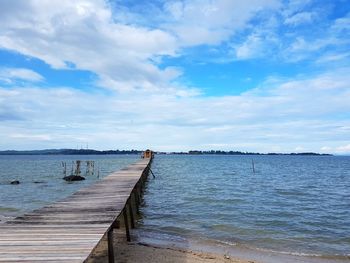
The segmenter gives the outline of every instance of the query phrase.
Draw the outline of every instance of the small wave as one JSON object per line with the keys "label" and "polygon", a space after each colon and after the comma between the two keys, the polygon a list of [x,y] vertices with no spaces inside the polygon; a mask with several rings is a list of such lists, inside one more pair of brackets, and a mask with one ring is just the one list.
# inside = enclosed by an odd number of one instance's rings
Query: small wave
{"label": "small wave", "polygon": [[306,262],[307,258],[317,260],[314,262],[347,262],[350,258],[350,254],[342,255],[329,255],[314,253],[310,253],[287,251],[282,251],[251,246],[240,242],[212,239],[199,235],[184,235],[172,233],[171,232],[155,231],[151,229],[139,229],[139,241],[168,247],[169,246],[183,248],[191,248],[191,249],[216,253],[219,251],[235,251],[232,253],[237,253],[242,255],[255,256],[259,258],[263,255],[267,256],[270,258],[274,258],[275,262],[283,262],[284,257],[288,257],[286,259],[293,260],[289,257],[300,257],[302,262]]}
{"label": "small wave", "polygon": [[341,255],[337,254],[333,255],[329,255],[314,253],[297,252],[287,251],[279,251],[270,249],[260,248],[259,248],[248,246],[251,249],[253,249],[264,252],[279,254],[296,256],[305,257],[314,257],[328,259],[339,259],[341,260],[348,259],[350,258],[350,254]]}
{"label": "small wave", "polygon": [[236,172],[232,171],[233,172],[223,172],[223,175],[236,175]]}
{"label": "small wave", "polygon": [[264,253],[272,253],[278,255],[285,255],[301,257],[311,257],[323,259],[336,260],[346,260],[350,259],[350,254],[341,255],[337,254],[333,255],[329,255],[314,253],[295,252],[291,251],[282,251],[270,249],[255,247],[248,245],[240,243],[228,241],[220,240],[214,240],[206,239],[207,243],[212,243],[212,245],[219,244],[230,247],[235,248],[250,249],[248,250],[258,251]]}
{"label": "small wave", "polygon": [[19,209],[11,207],[1,207],[0,205],[0,212],[14,212],[21,211]]}
{"label": "small wave", "polygon": [[350,258],[350,254],[341,255],[337,254],[333,255],[329,255],[314,253],[297,252],[289,251],[282,251],[270,249],[255,247],[238,243],[235,243],[227,241],[219,240],[214,240],[218,243],[219,243],[230,246],[236,247],[238,246],[243,248],[247,248],[253,250],[260,251],[265,253],[269,253],[287,255],[302,257],[314,257],[328,259],[342,259],[340,260],[348,259]]}

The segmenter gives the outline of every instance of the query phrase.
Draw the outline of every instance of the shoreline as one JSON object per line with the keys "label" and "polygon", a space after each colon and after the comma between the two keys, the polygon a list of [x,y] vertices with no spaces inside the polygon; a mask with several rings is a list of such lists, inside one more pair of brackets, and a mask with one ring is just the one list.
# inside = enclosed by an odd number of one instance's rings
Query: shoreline
{"label": "shoreline", "polygon": [[[141,239],[137,236],[138,229],[132,230],[132,242],[126,242],[125,233],[123,228],[114,230],[114,248],[115,262],[126,263],[138,262],[149,263],[197,263],[201,262],[210,263],[301,263],[343,263],[350,262],[350,258],[343,258],[341,259],[318,256],[309,256],[286,254],[282,254],[277,252],[256,250],[248,248],[227,246],[210,244],[206,244],[198,240],[188,240],[185,242],[179,243],[153,239]],[[108,262],[107,246],[107,239],[105,236],[94,250],[86,263],[99,263]]]}
{"label": "shoreline", "polygon": [[220,254],[212,253],[205,251],[199,251],[186,249],[182,249],[177,247],[160,247],[145,243],[130,243],[128,244],[124,244],[118,247],[119,251],[120,262],[138,262],[142,257],[142,262],[149,263],[153,262],[156,263],[168,262],[181,263],[187,262],[188,263],[204,262],[213,263],[224,263],[222,262],[230,263],[260,263],[253,260],[245,260],[237,257],[233,257],[228,254]]}
{"label": "shoreline", "polygon": [[[114,231],[114,255],[116,263],[131,263],[135,262],[152,263],[198,263],[202,262],[207,263],[261,263],[253,260],[246,260],[226,254],[213,253],[205,251],[200,251],[187,249],[183,249],[178,247],[164,247],[141,242],[127,242],[122,229]],[[89,263],[103,263],[108,262],[108,247],[107,238],[105,235],[96,248],[95,248],[86,262]]]}
{"label": "shoreline", "polygon": [[[227,255],[236,260],[250,261],[258,263],[278,263],[282,262],[287,263],[344,263],[350,263],[350,256],[330,256],[314,254],[294,253],[292,252],[276,251],[251,247],[239,244],[229,244],[222,241],[205,239],[198,237],[193,237],[183,238],[183,240],[176,239],[172,240],[167,240],[160,238],[156,238],[157,234],[152,237],[138,237],[138,243],[143,244],[161,249],[171,249],[187,251],[196,251],[202,253],[210,253],[218,256],[221,255]],[[136,234],[139,230],[135,230]]]}

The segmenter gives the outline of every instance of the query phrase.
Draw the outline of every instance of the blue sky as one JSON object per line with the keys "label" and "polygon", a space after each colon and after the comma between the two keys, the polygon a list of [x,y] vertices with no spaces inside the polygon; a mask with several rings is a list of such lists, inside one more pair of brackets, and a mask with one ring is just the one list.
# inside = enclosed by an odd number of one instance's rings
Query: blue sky
{"label": "blue sky", "polygon": [[87,145],[96,149],[136,149],[150,148],[163,151],[204,150],[212,149],[269,152],[301,152],[310,151],[341,154],[350,154],[350,0],[322,1],[238,0],[110,1],[2,0],[0,4],[0,150],[13,149],[76,148]]}

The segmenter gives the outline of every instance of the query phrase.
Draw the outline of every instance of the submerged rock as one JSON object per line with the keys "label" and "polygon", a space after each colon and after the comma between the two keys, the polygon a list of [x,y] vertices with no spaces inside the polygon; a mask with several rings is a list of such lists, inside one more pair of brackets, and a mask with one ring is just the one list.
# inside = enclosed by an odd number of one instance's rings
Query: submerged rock
{"label": "submerged rock", "polygon": [[20,181],[16,180],[12,181],[11,180],[10,184],[15,185],[21,184],[20,183]]}
{"label": "submerged rock", "polygon": [[77,175],[71,175],[63,177],[64,180],[69,181],[80,181],[85,180],[85,178],[81,176]]}

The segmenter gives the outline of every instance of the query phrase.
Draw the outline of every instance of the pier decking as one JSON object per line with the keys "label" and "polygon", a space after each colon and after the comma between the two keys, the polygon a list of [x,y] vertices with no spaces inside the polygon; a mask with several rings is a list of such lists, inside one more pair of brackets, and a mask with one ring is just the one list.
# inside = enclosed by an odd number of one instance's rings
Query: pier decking
{"label": "pier decking", "polygon": [[105,234],[108,236],[108,247],[109,261],[114,262],[112,239],[113,228],[118,227],[120,215],[124,217],[127,237],[129,241],[128,223],[127,216],[131,218],[130,223],[133,228],[133,213],[131,203],[131,198],[138,204],[140,200],[140,192],[149,171],[149,165],[153,158],[145,158],[121,170],[111,174],[94,184],[80,190],[69,197],[40,209],[16,218],[0,225],[0,262],[84,262]]}

